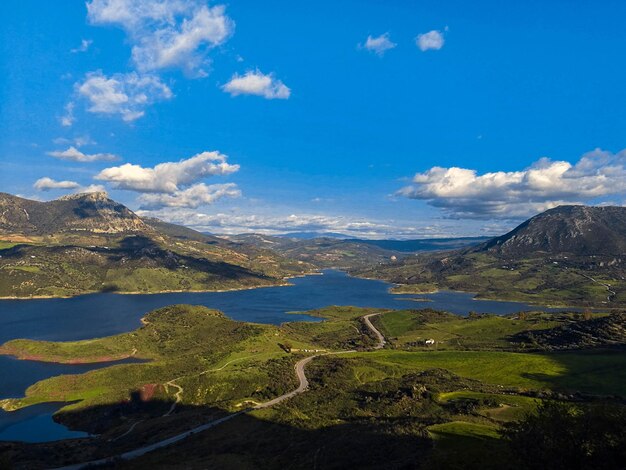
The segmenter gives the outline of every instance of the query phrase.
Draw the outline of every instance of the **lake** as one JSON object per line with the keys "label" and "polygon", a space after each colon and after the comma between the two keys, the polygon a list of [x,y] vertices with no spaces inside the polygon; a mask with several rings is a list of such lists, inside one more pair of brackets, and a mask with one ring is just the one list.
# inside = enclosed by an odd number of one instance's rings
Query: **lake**
{"label": "lake", "polygon": [[[202,305],[220,310],[233,319],[252,322],[278,324],[289,321],[320,321],[305,315],[293,315],[288,312],[309,310],[331,305],[345,305],[381,308],[431,308],[444,310],[460,315],[467,315],[469,311],[499,314],[507,314],[527,310],[559,311],[516,302],[474,300],[471,293],[444,291],[432,294],[414,295],[395,295],[389,293],[390,284],[381,281],[353,278],[340,271],[326,269],[323,274],[291,279],[293,285],[226,292],[152,294],[144,295],[128,295],[109,293],[93,294],[64,299],[0,300],[0,344],[12,339],[23,338],[52,341],[67,341],[101,337],[130,331],[139,327],[141,318],[152,309],[174,304],[187,304]],[[0,440],[17,440],[44,441],[83,436],[83,433],[73,433],[50,419],[58,405],[47,405],[8,413],[0,411]],[[82,373],[110,364],[85,364],[79,365],[49,364],[33,361],[18,361],[12,358],[0,356],[0,399],[22,396],[29,385],[46,378],[63,374]],[[429,299],[429,302],[418,302],[410,299]]]}

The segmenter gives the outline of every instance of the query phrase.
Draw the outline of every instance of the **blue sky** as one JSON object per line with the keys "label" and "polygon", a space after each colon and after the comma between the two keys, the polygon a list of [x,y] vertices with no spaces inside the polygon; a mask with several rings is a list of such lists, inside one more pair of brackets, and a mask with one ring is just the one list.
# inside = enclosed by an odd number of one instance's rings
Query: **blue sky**
{"label": "blue sky", "polygon": [[416,237],[497,234],[537,212],[562,203],[623,204],[626,187],[626,93],[624,69],[626,3],[619,1],[436,2],[376,1],[313,2],[243,1],[219,3],[191,0],[104,0],[55,2],[26,0],[0,2],[0,13],[7,19],[0,28],[0,190],[32,198],[51,199],[73,192],[105,188],[113,198],[140,212],[215,233],[313,231],[333,231],[368,237]]}

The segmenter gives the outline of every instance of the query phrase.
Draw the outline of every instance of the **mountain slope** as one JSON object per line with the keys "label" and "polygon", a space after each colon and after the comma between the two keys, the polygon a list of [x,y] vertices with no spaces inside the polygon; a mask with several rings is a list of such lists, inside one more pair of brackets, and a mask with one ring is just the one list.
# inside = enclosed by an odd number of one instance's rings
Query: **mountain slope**
{"label": "mountain slope", "polygon": [[77,231],[84,231],[107,234],[149,232],[153,232],[139,217],[126,207],[112,200],[104,192],[95,192],[67,196],[48,202],[42,202],[25,199],[5,193],[0,193],[0,234],[43,235],[50,235],[58,233]]}
{"label": "mountain slope", "polygon": [[507,234],[493,239],[477,247],[474,251],[486,251],[506,255],[526,255],[539,252],[554,254],[570,254],[583,256],[598,255],[620,255],[626,253],[626,207],[559,206],[531,218]]}
{"label": "mountain slope", "polygon": [[33,201],[0,193],[0,297],[68,296],[101,291],[136,292],[195,291],[234,289],[283,284],[286,277],[310,272],[313,268],[308,264],[291,260],[273,252],[235,243],[202,234],[193,230],[153,219],[142,219],[123,205],[109,199],[104,192],[75,195],[48,202]]}

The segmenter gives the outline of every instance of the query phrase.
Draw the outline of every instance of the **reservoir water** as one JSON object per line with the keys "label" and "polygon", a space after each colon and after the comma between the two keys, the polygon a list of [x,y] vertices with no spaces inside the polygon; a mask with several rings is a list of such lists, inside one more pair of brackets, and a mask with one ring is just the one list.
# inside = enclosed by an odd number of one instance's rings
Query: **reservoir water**
{"label": "reservoir water", "polygon": [[[263,288],[240,291],[196,293],[176,293],[141,295],[128,295],[108,293],[87,295],[66,299],[0,300],[0,344],[12,339],[23,338],[52,341],[67,341],[101,337],[130,331],[139,327],[141,318],[152,309],[174,304],[187,304],[202,305],[220,310],[233,319],[252,322],[278,324],[289,321],[320,320],[304,315],[295,315],[288,312],[309,310],[331,305],[346,305],[366,307],[402,309],[435,308],[466,316],[471,311],[499,314],[507,314],[527,310],[555,310],[516,302],[474,300],[472,293],[442,291],[434,294],[414,295],[395,295],[389,293],[390,284],[381,281],[353,278],[340,271],[326,270],[323,274],[291,279],[292,286]],[[84,433],[75,433],[53,422],[51,418],[58,405],[44,405],[9,413],[0,410],[0,440],[19,440],[42,441],[84,436]],[[32,361],[19,361],[9,357],[0,356],[0,398],[21,397],[28,386],[42,379],[63,374],[78,374],[111,364],[72,365],[50,364]]]}

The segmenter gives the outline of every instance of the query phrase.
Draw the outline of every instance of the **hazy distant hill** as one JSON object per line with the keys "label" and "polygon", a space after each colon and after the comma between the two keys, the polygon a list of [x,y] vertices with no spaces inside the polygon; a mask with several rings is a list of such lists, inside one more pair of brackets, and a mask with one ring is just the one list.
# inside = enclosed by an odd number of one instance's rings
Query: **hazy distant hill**
{"label": "hazy distant hill", "polygon": [[591,305],[609,304],[620,305],[626,303],[626,208],[612,207],[561,206],[533,217],[503,236],[494,238],[475,247],[438,253],[409,256],[391,263],[354,269],[353,274],[383,279],[403,285],[397,289],[402,292],[421,292],[439,289],[454,289],[475,292],[480,296],[490,298],[523,300],[540,303]]}
{"label": "hazy distant hill", "polygon": [[281,236],[271,236],[259,234],[242,234],[227,237],[232,241],[271,249],[288,257],[308,262],[320,267],[329,267],[350,268],[380,264],[395,260],[417,252],[452,249],[471,246],[479,243],[487,238],[461,238],[397,240],[340,239],[331,237],[303,238],[293,237],[289,235]]}
{"label": "hazy distant hill", "polygon": [[84,193],[65,197],[49,202],[33,201],[6,194],[0,194],[0,297],[65,296],[97,291],[142,292],[212,290],[242,288],[281,284],[286,276],[299,275],[315,269],[308,264],[288,259],[276,252],[203,234],[187,228],[153,219],[143,219],[124,206],[108,198],[107,193]]}

